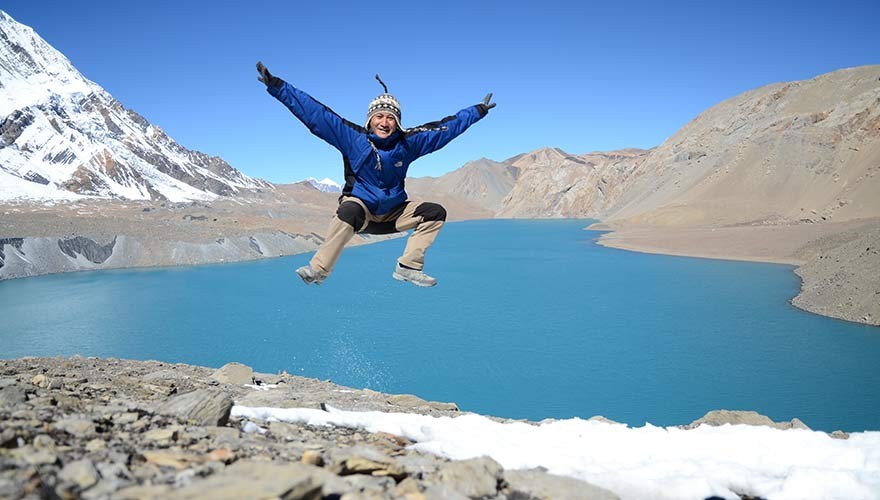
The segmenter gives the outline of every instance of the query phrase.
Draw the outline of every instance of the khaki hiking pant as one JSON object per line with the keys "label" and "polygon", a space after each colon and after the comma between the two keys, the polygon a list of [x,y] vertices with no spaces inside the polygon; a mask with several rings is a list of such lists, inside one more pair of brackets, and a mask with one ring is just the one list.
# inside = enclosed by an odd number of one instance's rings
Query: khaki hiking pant
{"label": "khaki hiking pant", "polygon": [[331,221],[325,239],[309,263],[312,269],[326,276],[330,274],[344,247],[356,233],[375,234],[388,234],[416,228],[408,240],[402,256],[398,259],[398,263],[417,270],[423,270],[425,253],[434,241],[446,218],[446,210],[436,203],[427,202],[407,201],[386,214],[378,216],[372,214],[361,200],[355,197],[343,196],[336,214]]}

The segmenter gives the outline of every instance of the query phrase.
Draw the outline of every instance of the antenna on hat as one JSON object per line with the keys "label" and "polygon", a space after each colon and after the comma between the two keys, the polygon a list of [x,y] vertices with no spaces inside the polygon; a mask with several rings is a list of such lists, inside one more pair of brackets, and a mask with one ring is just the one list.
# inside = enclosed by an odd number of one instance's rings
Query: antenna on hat
{"label": "antenna on hat", "polygon": [[388,89],[386,85],[381,79],[378,73],[375,75],[376,81],[377,79],[382,86],[383,86],[384,90],[385,93],[388,94]]}

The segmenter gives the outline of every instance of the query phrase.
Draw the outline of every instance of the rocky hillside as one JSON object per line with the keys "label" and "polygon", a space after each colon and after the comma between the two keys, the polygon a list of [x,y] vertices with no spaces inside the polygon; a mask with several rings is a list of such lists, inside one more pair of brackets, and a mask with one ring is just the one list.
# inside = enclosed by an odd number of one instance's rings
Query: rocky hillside
{"label": "rocky hillside", "polygon": [[515,185],[519,173],[519,169],[504,162],[498,162],[484,158],[469,162],[460,168],[438,178],[427,177],[421,178],[411,178],[406,181],[407,191],[412,194],[429,193],[431,197],[447,204],[468,206],[494,214],[502,208],[504,199]]}
{"label": "rocky hillside", "polygon": [[642,163],[648,152],[636,149],[573,155],[556,148],[543,148],[499,162],[486,159],[470,162],[459,169],[438,178],[415,178],[406,180],[408,192],[429,199],[434,199],[452,206],[451,214],[455,215],[457,209],[470,217],[533,218],[580,218],[599,217],[618,200],[629,179]]}
{"label": "rocky hillside", "polygon": [[865,66],[832,72],[809,80],[768,85],[725,101],[707,110],[650,153],[628,183],[606,220],[667,225],[724,224],[790,224],[880,217],[880,66]]}
{"label": "rocky hillside", "polygon": [[503,201],[503,205],[496,215],[500,217],[523,218],[599,218],[616,201],[628,184],[628,180],[640,166],[648,152],[636,149],[571,155],[557,148],[546,148],[512,158],[507,162],[520,171],[517,183]]}
{"label": "rocky hillside", "polygon": [[[336,194],[320,192],[307,184],[277,185],[272,191],[252,192],[247,196],[221,197],[211,202],[174,203],[143,200],[87,200],[50,204],[0,203],[0,280],[71,271],[151,266],[188,265],[249,260],[313,251],[323,240],[322,235],[337,205]],[[365,235],[354,238],[353,245],[388,238],[381,236]]]}
{"label": "rocky hillside", "polygon": [[52,47],[30,28],[17,22],[0,10],[0,161],[0,201],[77,199],[89,197],[169,201],[208,200],[253,189],[272,189],[270,184],[246,176],[218,157],[187,149],[174,141],[161,129],[125,107],[97,84],[83,77],[63,55]]}

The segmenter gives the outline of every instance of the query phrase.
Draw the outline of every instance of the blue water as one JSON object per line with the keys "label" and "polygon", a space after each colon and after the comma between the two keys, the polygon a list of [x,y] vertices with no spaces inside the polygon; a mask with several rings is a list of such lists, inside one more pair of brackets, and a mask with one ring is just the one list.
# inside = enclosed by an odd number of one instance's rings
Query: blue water
{"label": "blue water", "polygon": [[601,247],[594,242],[600,233],[583,231],[586,221],[490,221],[448,224],[429,253],[427,270],[439,278],[439,286],[426,290],[391,280],[390,274],[404,239],[346,249],[334,275],[321,287],[305,287],[292,272],[311,255],[227,265],[67,274],[0,282],[0,358],[75,354],[161,360],[217,367],[234,360],[266,373],[288,372],[386,392],[413,393],[430,400],[455,401],[465,410],[514,418],[542,419],[600,415],[632,425],[672,425],[690,422],[712,409],[750,409],[782,421],[798,417],[817,430],[880,430],[880,329],[811,315],[788,304],[800,284],[789,266],[640,254]]}

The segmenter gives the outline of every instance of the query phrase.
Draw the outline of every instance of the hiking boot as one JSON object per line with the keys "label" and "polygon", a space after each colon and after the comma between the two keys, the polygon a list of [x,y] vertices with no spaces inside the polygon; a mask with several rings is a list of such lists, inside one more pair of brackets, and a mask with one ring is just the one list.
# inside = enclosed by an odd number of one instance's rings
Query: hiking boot
{"label": "hiking boot", "polygon": [[322,274],[317,271],[313,270],[310,265],[306,265],[297,269],[296,274],[302,279],[304,283],[309,284],[315,284],[319,285],[325,280],[327,276]]}
{"label": "hiking boot", "polygon": [[435,286],[438,283],[436,279],[426,274],[420,270],[405,268],[398,264],[395,268],[392,277],[396,280],[410,282],[418,286],[425,287]]}

